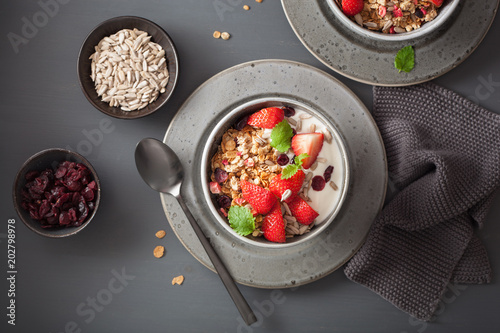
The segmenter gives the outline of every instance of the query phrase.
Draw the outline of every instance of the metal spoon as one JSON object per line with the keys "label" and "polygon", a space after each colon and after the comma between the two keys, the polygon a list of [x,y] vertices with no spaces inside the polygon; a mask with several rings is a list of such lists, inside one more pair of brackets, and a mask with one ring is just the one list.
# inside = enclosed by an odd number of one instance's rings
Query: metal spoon
{"label": "metal spoon", "polygon": [[178,157],[172,149],[161,141],[150,138],[145,138],[137,144],[135,152],[135,160],[138,171],[145,182],[152,188],[157,191],[173,195],[178,201],[186,215],[191,225],[208,255],[224,285],[229,293],[245,322],[248,326],[257,321],[257,318],[239,290],[227,269],[213,248],[187,207],[181,195],[181,189],[184,173],[181,163]]}

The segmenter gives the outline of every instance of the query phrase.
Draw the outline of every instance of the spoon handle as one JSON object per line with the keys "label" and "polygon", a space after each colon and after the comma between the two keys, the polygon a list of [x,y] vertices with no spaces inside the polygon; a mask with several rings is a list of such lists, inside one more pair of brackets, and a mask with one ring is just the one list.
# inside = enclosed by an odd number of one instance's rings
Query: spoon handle
{"label": "spoon handle", "polygon": [[205,235],[192,215],[180,194],[178,194],[177,199],[200,241],[223,283],[240,313],[246,324],[249,325],[257,321],[256,316],[239,290],[231,275]]}

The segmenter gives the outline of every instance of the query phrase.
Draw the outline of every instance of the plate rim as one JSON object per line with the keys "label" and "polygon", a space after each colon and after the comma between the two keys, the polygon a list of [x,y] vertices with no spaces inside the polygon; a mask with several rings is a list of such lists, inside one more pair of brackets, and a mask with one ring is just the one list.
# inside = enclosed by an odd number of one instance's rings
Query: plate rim
{"label": "plate rim", "polygon": [[[282,7],[288,22],[294,33],[304,47],[318,60],[324,65],[335,72],[347,78],[364,84],[393,87],[414,85],[430,81],[439,77],[447,73],[455,68],[465,61],[479,46],[486,36],[494,21],[500,4],[500,0],[489,0],[495,3],[494,9],[486,12],[491,12],[490,19],[485,22],[486,26],[483,34],[475,41],[473,47],[464,47],[463,52],[457,61],[452,62],[443,68],[436,70],[429,70],[425,77],[405,82],[404,81],[396,82],[377,82],[374,80],[357,76],[353,73],[347,73],[339,68],[336,68],[333,64],[322,57],[314,50],[315,45],[309,45],[299,31],[297,27],[292,21],[290,9],[287,10],[287,2],[297,0],[281,0]],[[332,25],[341,30],[346,28],[340,23],[332,22],[322,15],[323,10],[318,3],[324,0],[315,0],[310,3],[315,5],[317,9],[316,14],[311,11],[310,15],[319,17],[324,19],[327,25]],[[404,46],[411,45],[411,41],[379,41],[380,43],[393,46],[398,45],[396,51],[393,56],[395,56],[397,51]],[[366,44],[364,45],[357,44],[362,48],[372,48],[377,44],[367,45],[368,40],[365,36],[356,35],[357,41]],[[445,27],[435,33],[433,38],[442,40],[444,37],[444,29],[448,29],[448,22]],[[466,4],[460,4],[456,15],[460,15],[467,16],[463,8]],[[417,42],[423,43],[429,41],[424,38],[417,38]],[[309,10],[310,6],[301,6],[301,9]],[[339,34],[331,34],[332,38]],[[347,39],[342,36],[342,40]],[[330,7],[326,3],[325,6]],[[368,66],[373,66],[373,63]]]}

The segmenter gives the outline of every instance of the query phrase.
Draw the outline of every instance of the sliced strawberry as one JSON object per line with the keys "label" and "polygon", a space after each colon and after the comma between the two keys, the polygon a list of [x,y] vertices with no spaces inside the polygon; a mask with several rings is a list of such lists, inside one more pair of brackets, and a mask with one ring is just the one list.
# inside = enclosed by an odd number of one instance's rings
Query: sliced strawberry
{"label": "sliced strawberry", "polygon": [[308,225],[312,223],[319,215],[315,210],[311,208],[307,202],[299,196],[296,196],[288,205],[292,214],[297,220],[300,224]]}
{"label": "sliced strawberry", "polygon": [[324,139],[324,134],[316,132],[314,133],[304,133],[298,134],[292,137],[291,146],[293,150],[295,155],[298,156],[303,153],[306,153],[310,156],[304,159],[303,160],[302,168],[309,169],[310,167],[315,161],[318,155],[322,148]]}
{"label": "sliced strawberry", "polygon": [[432,3],[438,7],[439,7],[443,4],[444,0],[430,0]]}
{"label": "sliced strawberry", "polygon": [[285,228],[284,222],[281,209],[281,205],[277,201],[273,209],[264,217],[261,228],[263,232],[266,239],[272,242],[283,243],[286,241]]}
{"label": "sliced strawberry", "polygon": [[287,179],[283,179],[281,174],[276,175],[271,181],[269,186],[269,190],[275,195],[279,198],[281,198],[284,192],[289,189],[293,193],[284,201],[288,203],[297,195],[301,188],[305,178],[305,175],[303,171],[299,169],[293,176]]}
{"label": "sliced strawberry", "polygon": [[266,214],[272,209],[276,202],[276,199],[272,193],[268,190],[264,188],[244,180],[243,179],[240,183],[243,198],[253,207],[257,214]]}
{"label": "sliced strawberry", "polygon": [[281,122],[284,118],[284,112],[281,108],[273,107],[268,107],[270,108],[265,108],[249,116],[247,124],[252,126],[257,127],[268,129],[272,129],[277,124]]}
{"label": "sliced strawberry", "polygon": [[345,14],[349,16],[353,16],[359,13],[363,10],[364,6],[364,1],[362,0],[342,0],[342,9]]}

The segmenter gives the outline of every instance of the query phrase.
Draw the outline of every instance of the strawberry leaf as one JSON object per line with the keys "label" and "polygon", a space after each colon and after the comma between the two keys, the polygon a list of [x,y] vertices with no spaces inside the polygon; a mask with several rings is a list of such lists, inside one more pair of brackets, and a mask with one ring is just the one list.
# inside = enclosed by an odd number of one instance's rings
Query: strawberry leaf
{"label": "strawberry leaf", "polygon": [[395,58],[394,63],[395,67],[400,71],[409,72],[414,68],[415,55],[414,50],[412,46],[407,46],[398,51],[398,52]]}
{"label": "strawberry leaf", "polygon": [[288,120],[284,120],[277,124],[276,124],[272,130],[270,138],[271,139],[270,145],[282,153],[286,152],[290,149],[291,145],[291,139],[293,136],[293,130],[287,121]]}
{"label": "strawberry leaf", "polygon": [[305,158],[309,157],[309,155],[305,153],[304,153],[294,157],[295,164],[290,164],[283,168],[281,178],[284,179],[288,179],[292,177],[300,168],[302,165]]}
{"label": "strawberry leaf", "polygon": [[237,206],[231,206],[228,213],[228,218],[230,225],[234,231],[243,236],[249,235],[251,233],[255,230],[255,219],[249,209],[245,207]]}

